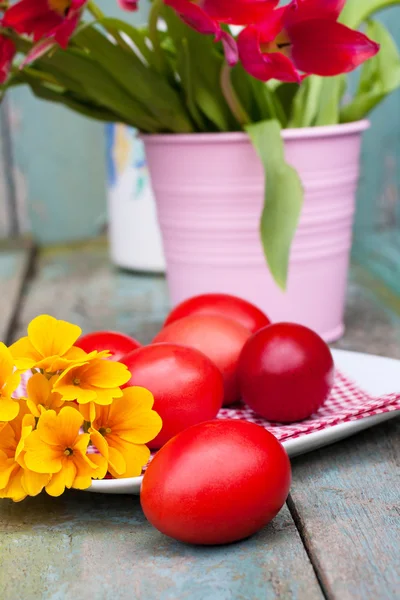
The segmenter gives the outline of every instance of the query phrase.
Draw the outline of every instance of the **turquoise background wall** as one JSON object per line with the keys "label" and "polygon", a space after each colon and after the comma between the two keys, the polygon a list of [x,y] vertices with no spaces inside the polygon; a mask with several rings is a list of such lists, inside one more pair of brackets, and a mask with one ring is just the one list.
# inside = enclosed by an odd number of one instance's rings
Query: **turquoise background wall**
{"label": "turquoise background wall", "polygon": [[[30,230],[40,244],[57,244],[87,238],[102,232],[106,225],[105,160],[105,139],[103,126],[71,113],[65,109],[37,101],[28,90],[16,89],[1,106],[0,123],[1,129],[0,152],[0,233],[2,237]],[[362,158],[362,176],[359,190],[354,249],[354,257],[379,275],[389,284],[400,291],[400,91],[384,102],[371,116],[372,127],[365,135]],[[400,44],[400,9],[394,7],[382,13],[381,17]],[[107,13],[127,18],[127,14],[119,10],[114,0],[100,0],[99,4]],[[140,12],[128,15],[133,22],[144,23],[148,5],[141,0]]]}
{"label": "turquoise background wall", "polygon": [[[74,114],[63,107],[56,106],[37,100],[28,89],[19,88],[12,91],[7,97],[7,102],[1,106],[1,122],[3,129],[0,165],[0,195],[0,222],[4,216],[0,235],[12,234],[30,231],[41,245],[56,244],[87,238],[102,232],[106,226],[105,149],[104,125]],[[124,12],[118,8],[116,0],[98,0],[98,5],[109,15],[123,18],[138,23],[145,23],[148,7],[146,0],[141,0],[139,11],[134,13]],[[17,215],[11,214],[13,208]]]}

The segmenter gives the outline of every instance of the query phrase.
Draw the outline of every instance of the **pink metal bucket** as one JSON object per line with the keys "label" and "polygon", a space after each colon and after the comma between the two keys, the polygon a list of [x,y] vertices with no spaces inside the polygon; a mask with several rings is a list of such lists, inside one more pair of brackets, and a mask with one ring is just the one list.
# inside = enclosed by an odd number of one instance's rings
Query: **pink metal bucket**
{"label": "pink metal bucket", "polygon": [[193,295],[210,292],[225,292],[245,298],[261,308],[275,321],[288,320],[309,326],[329,341],[337,340],[344,332],[343,315],[360,158],[361,134],[369,125],[367,120],[343,125],[283,130],[287,161],[298,170],[305,189],[305,199],[300,224],[292,247],[287,292],[282,292],[273,281],[266,265],[259,236],[259,223],[263,200],[264,178],[260,162],[246,134],[232,133],[143,136],[163,239],[171,304],[175,305]]}

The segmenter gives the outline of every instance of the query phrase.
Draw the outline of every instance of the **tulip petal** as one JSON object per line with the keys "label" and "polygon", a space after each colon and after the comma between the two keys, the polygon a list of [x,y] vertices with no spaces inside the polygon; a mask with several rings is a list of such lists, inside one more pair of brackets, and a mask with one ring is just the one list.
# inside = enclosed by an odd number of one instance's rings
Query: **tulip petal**
{"label": "tulip petal", "polygon": [[215,35],[215,42],[222,41],[227,62],[231,66],[235,65],[238,60],[238,53],[236,43],[233,37],[228,33],[221,29],[219,23],[205,12],[202,7],[189,0],[164,0],[165,4],[173,8],[185,23],[200,33],[208,35]]}
{"label": "tulip petal", "polygon": [[286,82],[295,82],[300,83],[301,78],[290,59],[281,53],[277,52],[269,53],[262,53],[260,47],[260,32],[256,26],[249,26],[240,33],[238,37],[238,42],[239,56],[245,70],[254,77],[263,81],[267,81],[271,79],[276,79]]}
{"label": "tulip petal", "polygon": [[287,24],[303,20],[318,19],[327,19],[336,21],[343,10],[346,0],[293,0],[286,10],[286,20]]}
{"label": "tulip petal", "polygon": [[51,24],[52,28],[63,19],[53,11],[50,10],[47,0],[35,0],[35,3],[30,0],[22,0],[14,4],[5,11],[2,22],[4,26],[14,29],[16,32],[21,33],[31,34],[35,32],[36,27],[40,25],[43,21],[47,19],[50,14],[54,19]]}
{"label": "tulip petal", "polygon": [[368,59],[374,56],[379,51],[379,45],[374,42],[361,32],[355,31],[335,21],[313,19],[295,24],[288,28],[289,37],[292,43],[291,57],[298,70],[322,76],[333,76],[352,71]]}
{"label": "tulip petal", "polygon": [[220,28],[217,22],[206,13],[200,6],[189,0],[164,0],[166,4],[175,10],[184,22],[197,31],[204,34],[211,34],[218,35]]}
{"label": "tulip petal", "polygon": [[279,34],[282,30],[284,26],[284,21],[287,7],[281,7],[271,12],[271,13],[267,20],[257,25],[257,28],[259,32],[260,40],[261,44],[267,43],[273,41]]}
{"label": "tulip petal", "polygon": [[4,83],[8,76],[11,68],[12,62],[16,53],[16,48],[13,42],[8,38],[0,36],[0,83]]}
{"label": "tulip petal", "polygon": [[213,19],[219,22],[235,25],[245,25],[254,24],[266,20],[271,12],[278,4],[280,0],[204,0],[201,5],[204,11]]}

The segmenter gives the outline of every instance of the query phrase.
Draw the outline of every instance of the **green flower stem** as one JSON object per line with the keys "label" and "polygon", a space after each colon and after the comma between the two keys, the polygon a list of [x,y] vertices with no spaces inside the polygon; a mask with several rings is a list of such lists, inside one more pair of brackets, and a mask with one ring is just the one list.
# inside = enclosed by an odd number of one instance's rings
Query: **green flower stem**
{"label": "green flower stem", "polygon": [[222,93],[233,115],[243,129],[251,121],[249,116],[242,105],[233,87],[231,79],[231,67],[225,62],[222,68],[220,80]]}
{"label": "green flower stem", "polygon": [[163,0],[153,0],[150,11],[149,16],[148,28],[149,32],[149,37],[152,44],[156,59],[159,72],[167,71],[167,67],[164,55],[161,47],[160,42],[157,26],[160,13],[164,5]]}

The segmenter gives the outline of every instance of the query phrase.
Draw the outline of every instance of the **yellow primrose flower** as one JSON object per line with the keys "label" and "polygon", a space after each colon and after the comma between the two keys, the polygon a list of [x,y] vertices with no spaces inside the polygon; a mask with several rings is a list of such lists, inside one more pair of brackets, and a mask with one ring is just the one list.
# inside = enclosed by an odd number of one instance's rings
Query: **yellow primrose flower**
{"label": "yellow primrose flower", "polygon": [[82,361],[86,355],[84,351],[73,346],[81,333],[81,328],[76,325],[60,320],[48,315],[40,315],[32,320],[28,326],[27,335],[10,346],[10,351],[14,359],[16,367],[20,370],[25,370],[33,368],[39,368],[49,372],[55,372],[65,368],[73,362]]}
{"label": "yellow primrose flower", "polygon": [[86,404],[91,402],[95,402],[100,405],[110,405],[114,398],[121,397],[123,392],[119,388],[130,380],[131,375],[127,367],[121,363],[108,361],[97,357],[88,362],[68,367],[59,377],[53,386],[53,390],[61,395],[64,400],[70,401],[75,400],[80,404]]}
{"label": "yellow primrose flower", "polygon": [[49,481],[51,476],[47,474],[40,474],[34,473],[27,469],[24,461],[25,447],[25,441],[31,433],[35,426],[35,418],[27,412],[26,402],[20,401],[21,406],[18,417],[11,422],[6,424],[0,431],[0,498],[10,498],[17,502],[21,501],[28,495],[35,496],[41,492],[43,488]]}
{"label": "yellow primrose flower", "polygon": [[90,438],[89,434],[81,434],[80,430],[84,419],[77,409],[70,407],[62,407],[58,415],[54,410],[43,412],[38,422],[36,430],[32,432],[25,443],[25,463],[28,468],[36,473],[48,473],[52,474],[51,480],[46,486],[47,493],[52,496],[60,496],[66,488],[87,489],[91,484],[91,480],[98,466],[90,460],[86,453]]}
{"label": "yellow primrose flower", "polygon": [[99,465],[99,469],[103,477],[108,470],[115,478],[137,476],[141,474],[142,468],[149,460],[150,452],[145,444],[155,438],[162,428],[162,422],[160,416],[152,409],[154,402],[153,396],[147,389],[139,387],[130,387],[123,390],[123,396],[114,400],[111,406],[96,406],[96,416],[89,431],[93,445],[97,448],[100,454],[95,460]]}
{"label": "yellow primrose flower", "polygon": [[14,371],[15,366],[13,358],[8,348],[0,341],[0,421],[7,422],[12,420],[17,417],[19,410],[19,403],[10,396],[20,384],[20,375]]}
{"label": "yellow primrose flower", "polygon": [[53,386],[58,377],[57,375],[52,377],[50,380],[44,375],[36,372],[27,382],[27,398],[26,400],[27,406],[30,411],[35,417],[39,417],[45,410],[53,410],[58,413],[64,402],[60,394],[51,390],[53,390]]}

